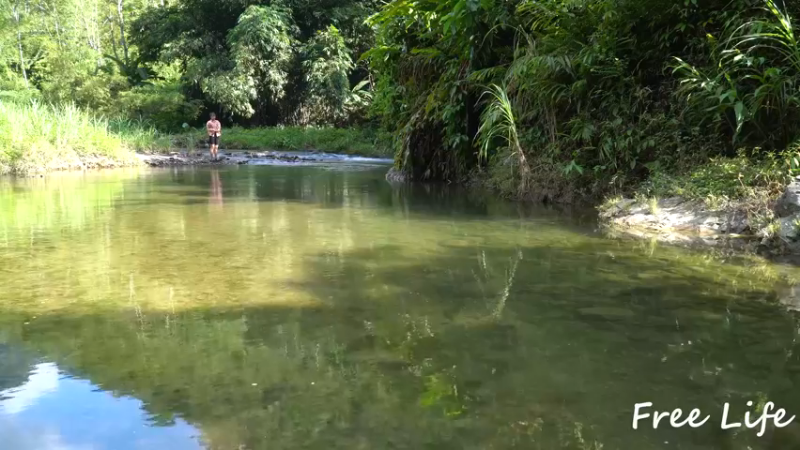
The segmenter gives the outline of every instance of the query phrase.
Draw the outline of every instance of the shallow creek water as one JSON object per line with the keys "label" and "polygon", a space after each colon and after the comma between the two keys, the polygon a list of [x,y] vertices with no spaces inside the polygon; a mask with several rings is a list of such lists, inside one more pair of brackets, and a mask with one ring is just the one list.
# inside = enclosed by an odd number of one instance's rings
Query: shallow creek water
{"label": "shallow creek water", "polygon": [[[758,437],[753,429],[720,429],[724,404],[730,404],[730,422],[772,400],[791,415],[800,413],[800,362],[796,350],[798,323],[794,313],[782,303],[788,295],[783,278],[796,276],[796,269],[747,260],[723,260],[706,251],[689,251],[645,242],[608,239],[594,232],[592,215],[522,206],[441,186],[392,186],[383,179],[387,166],[353,162],[349,164],[136,170],[0,181],[0,448],[17,450],[136,449],[625,449],[787,449],[800,445],[800,421]],[[673,429],[665,419],[655,431],[648,420],[632,430],[633,406],[646,401],[660,411],[699,408],[712,418],[703,427]]]}

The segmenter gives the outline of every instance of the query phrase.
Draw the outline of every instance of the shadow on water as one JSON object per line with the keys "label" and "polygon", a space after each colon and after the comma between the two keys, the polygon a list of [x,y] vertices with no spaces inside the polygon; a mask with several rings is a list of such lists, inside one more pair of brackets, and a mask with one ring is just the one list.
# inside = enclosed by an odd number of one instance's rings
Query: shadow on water
{"label": "shadow on water", "polygon": [[154,188],[170,195],[190,199],[186,203],[193,203],[197,197],[205,194],[213,176],[219,176],[225,187],[225,198],[234,200],[246,198],[252,201],[300,202],[327,208],[339,208],[352,205],[390,208],[420,218],[455,217],[462,219],[466,217],[490,219],[496,219],[498,215],[513,217],[530,217],[544,215],[558,217],[566,223],[570,220],[587,224],[593,221],[595,214],[591,209],[554,205],[526,204],[502,200],[488,193],[448,184],[391,184],[384,179],[385,167],[359,171],[346,172],[322,170],[318,167],[297,166],[281,167],[229,167],[218,170],[198,169],[187,169],[174,171],[154,180]]}
{"label": "shadow on water", "polygon": [[663,409],[698,407],[718,418],[725,401],[740,413],[746,401],[766,396],[794,406],[800,399],[795,318],[776,304],[773,290],[732,286],[728,277],[714,278],[715,266],[705,270],[671,264],[663,258],[609,253],[615,244],[603,247],[580,245],[460,247],[452,244],[433,257],[411,256],[402,248],[390,245],[348,252],[334,258],[328,252],[305,258],[304,279],[283,289],[307,291],[321,302],[316,306],[260,306],[243,303],[184,307],[170,313],[132,306],[98,306],[80,313],[65,308],[30,319],[31,311],[2,306],[0,330],[28,351],[33,351],[106,390],[140,398],[157,423],[168,424],[178,416],[201,428],[211,448],[433,448],[575,448],[661,449],[663,441],[679,442],[682,448],[772,448],[785,434],[759,439],[745,433],[735,437],[712,426],[694,431],[632,431],[630,425],[633,403],[651,401]]}

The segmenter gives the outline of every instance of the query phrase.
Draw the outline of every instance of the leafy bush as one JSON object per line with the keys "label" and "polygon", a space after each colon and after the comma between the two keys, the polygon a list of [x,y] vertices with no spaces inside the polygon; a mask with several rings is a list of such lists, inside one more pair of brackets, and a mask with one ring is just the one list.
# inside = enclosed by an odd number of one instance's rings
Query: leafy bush
{"label": "leafy bush", "polygon": [[179,130],[182,123],[193,121],[199,116],[202,102],[195,100],[188,101],[182,92],[180,84],[174,83],[157,83],[149,85],[139,86],[120,94],[116,112],[111,114],[112,116],[123,117],[145,121],[162,130]]}
{"label": "leafy bush", "polygon": [[723,133],[733,136],[733,143],[755,139],[762,146],[782,149],[796,138],[800,130],[796,124],[800,118],[800,40],[790,15],[773,0],[764,0],[764,18],[757,17],[722,33],[722,40],[709,35],[710,59],[702,66],[695,66],[679,58],[675,58],[674,71],[679,77],[681,87],[678,92],[687,100],[690,112],[697,121],[709,122]]}
{"label": "leafy bush", "polygon": [[306,92],[298,112],[301,116],[298,123],[325,124],[341,124],[358,119],[364,113],[369,102],[369,92],[362,89],[366,84],[366,80],[351,89],[348,75],[355,68],[349,50],[345,44],[344,38],[336,27],[330,26],[325,30],[320,31],[303,47],[302,54],[303,60],[302,65],[305,76]]}
{"label": "leafy bush", "polygon": [[[662,176],[707,163],[709,158],[730,157],[742,145],[780,151],[800,133],[800,45],[789,12],[772,0],[721,0],[669,2],[654,0],[516,0],[512,2],[393,0],[371,22],[378,27],[377,44],[366,55],[378,77],[373,113],[399,137],[398,165],[409,174],[430,178],[463,178],[473,170],[489,173],[505,191],[519,195],[542,187],[539,180],[590,196],[609,191],[626,192],[653,174]],[[713,176],[728,177],[730,168],[718,158],[698,172],[696,182]],[[735,186],[709,186],[708,191],[731,191]],[[759,182],[745,170],[742,182]],[[766,157],[763,153],[749,155],[759,161]],[[724,36],[719,41],[707,36]]]}
{"label": "leafy bush", "polygon": [[75,54],[49,54],[42,63],[36,76],[39,81],[43,101],[52,104],[73,104],[81,108],[87,108],[97,112],[107,113],[117,109],[118,93],[129,88],[129,84],[126,78],[120,74],[115,65],[109,62],[98,66],[97,62],[89,56],[85,50]]}
{"label": "leafy bush", "polygon": [[770,155],[760,160],[741,154],[733,158],[720,157],[714,158],[684,174],[672,174],[665,172],[656,172],[640,187],[639,192],[647,196],[681,196],[692,199],[726,198],[731,199],[742,199],[753,195],[757,192],[775,194],[781,192],[780,188],[788,179],[793,174],[785,158]]}

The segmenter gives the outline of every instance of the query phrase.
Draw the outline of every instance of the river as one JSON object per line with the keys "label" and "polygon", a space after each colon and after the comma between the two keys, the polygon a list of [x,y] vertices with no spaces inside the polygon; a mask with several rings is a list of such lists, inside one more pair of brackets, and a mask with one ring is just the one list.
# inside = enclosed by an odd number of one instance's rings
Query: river
{"label": "river", "polygon": [[[759,436],[749,428],[722,430],[720,422],[726,402],[734,419],[771,401],[791,415],[800,413],[800,356],[797,351],[798,320],[780,301],[796,269],[745,258],[733,259],[646,242],[610,239],[595,232],[592,214],[518,205],[445,186],[392,186],[384,180],[386,165],[353,161],[309,166],[235,166],[219,168],[132,169],[90,174],[64,174],[38,179],[0,180],[0,436],[9,450],[158,449],[258,450],[268,449],[781,449],[799,445],[800,421]],[[647,401],[660,411],[698,408],[712,419],[702,427],[673,429],[666,419],[655,430],[649,420],[632,429],[634,405]]]}

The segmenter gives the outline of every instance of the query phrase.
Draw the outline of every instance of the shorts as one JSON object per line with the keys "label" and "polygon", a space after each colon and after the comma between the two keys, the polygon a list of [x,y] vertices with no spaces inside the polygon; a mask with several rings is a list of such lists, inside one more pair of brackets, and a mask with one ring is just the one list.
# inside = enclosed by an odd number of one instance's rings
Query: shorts
{"label": "shorts", "polygon": [[208,141],[209,145],[218,145],[219,143],[219,136],[217,135],[211,135],[208,137]]}

